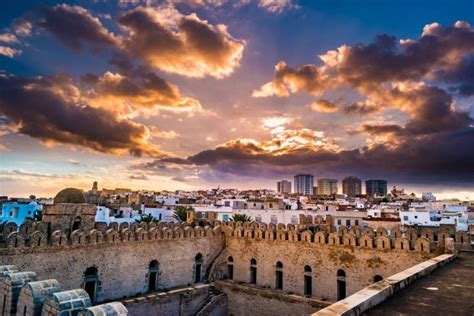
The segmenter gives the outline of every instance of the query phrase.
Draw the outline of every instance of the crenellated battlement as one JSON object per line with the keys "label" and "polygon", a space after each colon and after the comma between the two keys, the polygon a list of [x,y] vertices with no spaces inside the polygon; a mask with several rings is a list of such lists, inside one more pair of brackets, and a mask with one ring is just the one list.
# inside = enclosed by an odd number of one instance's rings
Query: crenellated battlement
{"label": "crenellated battlement", "polygon": [[69,234],[61,230],[56,230],[49,234],[47,223],[35,223],[28,221],[17,227],[15,223],[8,223],[4,224],[1,231],[2,240],[1,247],[9,249],[18,249],[56,247],[84,247],[105,244],[114,245],[124,243],[211,237],[224,233],[227,238],[232,237],[256,240],[270,240],[309,243],[309,244],[386,250],[417,251],[429,253],[445,249],[445,238],[454,238],[455,243],[462,247],[470,244],[469,235],[465,232],[459,231],[454,234],[447,231],[436,232],[428,228],[420,230],[412,228],[405,229],[395,228],[389,231],[381,226],[378,229],[340,226],[338,230],[326,220],[319,220],[315,219],[313,224],[270,224],[251,222],[227,222],[213,221],[204,226],[192,226],[186,223],[179,224],[162,222],[158,223],[113,223],[95,222],[95,228],[89,231],[78,229]]}
{"label": "crenellated battlement", "polygon": [[32,249],[52,247],[81,247],[94,246],[104,244],[114,245],[135,242],[140,242],[166,240],[172,240],[196,238],[205,238],[222,235],[222,229],[220,223],[210,223],[204,227],[200,226],[191,226],[185,223],[181,224],[169,223],[152,223],[148,224],[144,222],[131,224],[125,223],[118,224],[114,223],[107,224],[102,222],[95,223],[95,228],[89,231],[78,229],[69,234],[61,230],[56,230],[48,235],[48,227],[42,223],[25,222],[18,228],[15,223],[8,223],[3,225],[2,237],[2,242],[0,247],[6,248],[2,252],[12,249]]}
{"label": "crenellated battlement", "polygon": [[453,238],[458,247],[470,246],[469,237],[466,232],[459,231],[452,235],[447,231],[441,231],[436,233],[431,229],[427,229],[417,230],[413,228],[402,229],[396,228],[390,230],[380,227],[375,230],[369,227],[365,228],[340,226],[338,230],[333,226],[320,221],[320,224],[310,225],[259,224],[254,222],[241,223],[227,222],[222,224],[224,232],[227,238],[241,238],[253,240],[266,240],[283,241],[312,244],[323,246],[352,247],[370,249],[376,249],[385,251],[394,250],[407,252],[412,251],[423,252],[427,253],[439,251],[444,251],[446,240],[448,238]]}

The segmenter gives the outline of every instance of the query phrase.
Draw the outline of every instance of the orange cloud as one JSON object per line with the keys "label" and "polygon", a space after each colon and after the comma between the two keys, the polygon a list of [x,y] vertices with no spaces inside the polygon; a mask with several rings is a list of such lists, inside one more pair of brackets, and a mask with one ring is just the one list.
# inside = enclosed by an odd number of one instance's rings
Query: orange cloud
{"label": "orange cloud", "polygon": [[280,61],[275,67],[275,79],[263,85],[258,89],[253,92],[252,97],[266,97],[273,96],[286,97],[293,93],[302,92],[318,95],[327,89],[330,79],[325,75],[321,71],[316,65],[306,65],[296,68],[289,67],[284,61]]}
{"label": "orange cloud", "polygon": [[211,76],[217,78],[223,78],[230,75],[239,65],[245,45],[244,41],[233,38],[229,33],[226,26],[222,24],[214,25],[205,20],[201,20],[196,14],[184,15],[173,8],[163,6],[158,8],[142,7],[137,7],[125,13],[118,20],[119,24],[129,33],[123,40],[123,49],[127,52],[146,61],[152,66],[168,72],[190,77],[200,77]]}
{"label": "orange cloud", "polygon": [[139,80],[133,80],[125,76],[118,73],[106,72],[100,77],[90,74],[83,77],[83,81],[92,88],[87,95],[92,106],[101,107],[123,114],[133,113],[137,111],[145,113],[152,113],[158,109],[163,109],[175,111],[185,111],[202,110],[201,106],[198,100],[192,98],[184,97],[180,94],[178,87],[150,72],[142,74]]}
{"label": "orange cloud", "polygon": [[33,79],[19,78],[11,76],[0,77],[0,112],[7,117],[11,124],[17,125],[17,132],[36,138],[50,145],[59,143],[83,146],[92,150],[100,152],[121,154],[127,152],[136,156],[144,155],[155,156],[162,156],[166,155],[157,146],[148,142],[151,136],[148,128],[141,124],[128,120],[121,119],[113,113],[103,109],[91,107],[82,96],[80,91],[66,75],[45,77],[38,77]]}

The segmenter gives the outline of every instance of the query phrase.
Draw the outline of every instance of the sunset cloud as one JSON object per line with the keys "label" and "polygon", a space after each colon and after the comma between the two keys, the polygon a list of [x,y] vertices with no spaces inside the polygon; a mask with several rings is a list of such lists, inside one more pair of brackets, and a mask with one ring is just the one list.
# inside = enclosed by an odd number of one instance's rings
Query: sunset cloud
{"label": "sunset cloud", "polygon": [[93,74],[89,74],[83,77],[83,81],[90,89],[87,95],[92,105],[96,107],[102,107],[119,113],[126,114],[136,110],[147,113],[152,113],[158,109],[181,111],[201,110],[201,106],[198,100],[181,96],[178,87],[159,77],[154,73],[150,72],[142,73],[138,79],[123,75],[118,73],[106,72],[100,77]]}
{"label": "sunset cloud", "polygon": [[[350,89],[364,99],[348,104],[337,104],[323,98],[314,101],[309,105],[313,111],[355,114],[362,118],[357,134],[364,133],[368,135],[366,147],[355,149],[343,148],[324,137],[320,140],[313,130],[305,129],[291,129],[281,124],[269,129],[272,136],[271,140],[239,139],[230,141],[213,149],[203,151],[183,159],[164,158],[159,162],[196,166],[234,175],[245,174],[260,177],[279,177],[301,172],[342,174],[346,171],[357,170],[361,176],[371,176],[384,175],[406,180],[418,175],[420,180],[434,177],[447,182],[451,176],[471,182],[474,177],[466,175],[466,170],[474,170],[474,146],[465,146],[456,153],[447,154],[463,144],[474,144],[474,119],[466,112],[458,109],[452,94],[436,83],[448,83],[457,85],[455,89],[460,92],[463,84],[467,93],[472,79],[470,67],[474,50],[474,32],[470,25],[464,22],[458,22],[451,26],[443,27],[436,23],[426,26],[420,39],[402,41],[399,49],[395,37],[384,35],[377,36],[374,42],[368,45],[342,46],[321,56],[322,65],[311,64],[293,68],[282,61],[276,64],[274,78],[253,92],[253,97],[287,97],[298,92],[319,96],[331,90]],[[388,109],[401,112],[404,118],[394,122],[386,121],[373,122],[365,117]],[[452,165],[452,160],[458,161],[468,158],[462,167]]]}
{"label": "sunset cloud", "polygon": [[[305,147],[294,150],[288,150],[277,155],[262,148],[258,142],[237,140],[229,142],[214,149],[206,150],[185,159],[173,158],[164,158],[141,166],[144,170],[153,171],[158,166],[162,169],[166,169],[168,165],[175,165],[192,166],[216,171],[220,177],[226,174],[236,177],[243,176],[266,179],[271,178],[289,177],[299,172],[340,176],[344,176],[348,173],[355,174],[361,177],[388,177],[393,181],[408,181],[423,182],[435,179],[440,183],[449,183],[455,178],[460,183],[466,183],[474,181],[474,148],[464,145],[474,143],[474,129],[465,129],[456,132],[435,134],[421,139],[415,139],[400,146],[393,147],[385,144],[377,144],[361,149],[343,149],[338,151],[324,150],[324,147],[314,150]],[[397,126],[379,126],[376,132],[381,133],[399,132]],[[208,177],[212,172],[200,171]],[[374,127],[368,127],[371,131],[375,132]]]}
{"label": "sunset cloud", "polygon": [[288,96],[292,93],[303,92],[309,93],[317,96],[327,89],[329,82],[329,78],[323,74],[319,68],[315,65],[306,65],[296,68],[289,67],[284,61],[280,61],[275,67],[275,75],[273,80],[263,85],[258,89],[253,92],[253,97],[266,97],[273,96],[284,97]]}
{"label": "sunset cloud", "polygon": [[[88,10],[83,7],[65,4],[59,4],[52,7],[43,7],[37,12],[38,16],[32,22],[41,29],[52,34],[65,45],[73,49],[78,50],[82,49],[85,44],[90,44],[97,48],[103,48],[118,45],[118,38],[104,27],[98,18],[92,15]],[[28,24],[23,23],[23,27]]]}
{"label": "sunset cloud", "polygon": [[175,9],[170,7],[151,8],[147,7],[137,7],[125,13],[119,17],[118,22],[128,33],[123,42],[123,49],[130,54],[144,60],[150,65],[167,72],[174,73],[189,77],[200,77],[211,76],[217,78],[223,78],[233,73],[235,69],[239,67],[245,45],[243,41],[235,39],[229,34],[226,26],[222,24],[214,25],[205,20],[200,19],[196,14],[184,15]]}
{"label": "sunset cloud", "polygon": [[6,46],[4,46],[0,45],[0,55],[2,55],[11,58],[15,57],[17,55],[21,54],[21,50],[20,50]]}
{"label": "sunset cloud", "polygon": [[94,108],[83,102],[79,89],[74,85],[69,77],[62,75],[61,76],[41,77],[30,79],[15,77],[0,77],[0,112],[4,115],[14,124],[18,125],[18,133],[28,135],[48,143],[57,143],[79,145],[95,151],[110,153],[119,153],[128,152],[133,155],[139,156],[143,154],[154,156],[161,156],[162,152],[154,145],[149,143],[150,132],[145,126],[134,122],[120,119],[110,112],[100,109]]}
{"label": "sunset cloud", "polygon": [[270,12],[275,13],[280,13],[284,11],[284,10],[298,8],[298,6],[294,4],[292,0],[259,0],[258,5],[260,7]]}
{"label": "sunset cloud", "polygon": [[314,101],[310,104],[310,108],[314,111],[318,112],[329,113],[337,112],[339,109],[337,105],[325,99],[319,99],[315,101]]}

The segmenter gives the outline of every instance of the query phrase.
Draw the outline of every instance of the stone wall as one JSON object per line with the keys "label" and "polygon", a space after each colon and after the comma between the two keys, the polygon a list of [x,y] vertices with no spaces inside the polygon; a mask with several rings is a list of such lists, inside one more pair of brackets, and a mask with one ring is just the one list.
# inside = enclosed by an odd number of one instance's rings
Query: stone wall
{"label": "stone wall", "polygon": [[[305,295],[305,275],[311,277],[311,296],[318,299],[335,301],[338,297],[337,283],[339,270],[343,271],[346,276],[338,279],[345,281],[346,297],[373,283],[375,275],[385,278],[431,258],[436,255],[436,242],[411,231],[404,232],[393,230],[391,236],[385,229],[352,232],[343,227],[336,233],[318,232],[313,234],[310,230],[297,232],[294,227],[276,229],[264,227],[246,225],[247,227],[226,227],[226,252],[221,255],[221,262],[213,274],[228,277],[226,258],[232,257],[233,280],[238,283],[251,283],[251,260],[254,259],[257,272],[256,283],[258,287],[276,288],[276,278],[277,262],[281,263],[282,279],[282,292]],[[440,235],[438,239],[443,240],[444,236]]]}
{"label": "stone wall", "polygon": [[[11,242],[16,239],[24,240],[20,233],[12,232],[7,238],[7,248],[0,249],[0,265],[15,265],[22,271],[37,271],[38,279],[57,279],[64,289],[85,288],[85,270],[94,266],[97,272],[96,295],[94,301],[99,302],[135,296],[148,291],[149,264],[155,259],[158,263],[158,289],[164,289],[192,284],[195,276],[195,258],[197,254],[202,254],[201,274],[204,278],[208,268],[224,247],[224,238],[219,227],[209,227],[183,228],[178,226],[173,228],[169,227],[157,228],[138,228],[133,231],[127,228],[119,231],[110,228],[104,233],[96,229],[88,233],[81,231],[74,231],[70,237],[59,234],[63,239],[61,243],[54,232],[49,239],[44,236],[39,243]],[[33,234],[43,234],[37,231]]]}
{"label": "stone wall", "polygon": [[228,315],[238,316],[255,315],[267,316],[280,315],[309,315],[330,305],[330,303],[324,302],[309,298],[305,298],[300,296],[286,294],[275,290],[258,288],[245,285],[240,285],[223,281],[216,281],[215,285],[227,295],[227,302]]}
{"label": "stone wall", "polygon": [[123,300],[122,302],[127,308],[130,316],[137,316],[148,315],[161,316],[174,315],[178,316],[185,315],[194,315],[204,306],[208,303],[209,297],[209,291],[210,285],[196,285],[198,286],[177,289],[166,292],[150,294],[131,299]]}

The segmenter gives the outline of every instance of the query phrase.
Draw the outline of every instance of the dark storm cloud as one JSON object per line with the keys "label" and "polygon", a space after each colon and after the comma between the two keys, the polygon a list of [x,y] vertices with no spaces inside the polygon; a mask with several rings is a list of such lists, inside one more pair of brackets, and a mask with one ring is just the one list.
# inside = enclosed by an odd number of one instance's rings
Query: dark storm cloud
{"label": "dark storm cloud", "polygon": [[[283,176],[290,176],[299,172],[309,172],[317,175],[330,174],[342,176],[349,172],[364,177],[378,176],[415,183],[425,181],[436,180],[444,183],[449,182],[453,179],[467,183],[474,181],[474,128],[466,128],[453,132],[441,133],[423,138],[413,139],[400,146],[394,148],[384,144],[379,144],[359,150],[344,150],[337,152],[299,150],[276,156],[255,150],[242,143],[233,143],[231,147],[221,146],[211,150],[206,150],[185,159],[165,158],[140,166],[145,170],[152,171],[155,165],[185,165],[208,168],[226,174],[259,178],[275,178]],[[395,126],[386,126],[380,128],[377,132],[398,132],[399,128]]]}
{"label": "dark storm cloud", "polygon": [[161,154],[154,145],[148,143],[149,131],[145,126],[129,121],[118,119],[113,113],[100,109],[91,107],[83,102],[79,91],[73,84],[71,79],[67,75],[50,76],[31,79],[12,77],[0,77],[0,112],[12,122],[18,126],[18,132],[51,143],[58,143],[80,145],[101,152],[120,152],[127,151],[134,155],[144,154],[155,155]]}
{"label": "dark storm cloud", "polygon": [[465,22],[458,22],[451,26],[443,27],[436,23],[425,26],[422,36],[417,40],[401,41],[401,50],[398,49],[397,39],[393,36],[383,35],[377,36],[374,42],[368,45],[358,44],[340,52],[342,59],[334,67],[338,77],[353,86],[366,85],[372,83],[381,83],[391,81],[419,80],[436,68],[446,68],[455,67],[459,61],[464,55],[474,52],[474,29]]}
{"label": "dark storm cloud", "polygon": [[349,114],[355,114],[361,116],[362,116],[374,113],[380,111],[381,107],[367,101],[357,101],[350,105],[343,108],[344,113]]}
{"label": "dark storm cloud", "polygon": [[42,29],[52,34],[65,45],[74,49],[79,50],[87,43],[95,46],[101,48],[117,45],[118,39],[104,27],[98,18],[94,16],[87,10],[79,6],[74,6],[66,4],[59,4],[53,7],[43,7],[37,11],[33,23]]}
{"label": "dark storm cloud", "polygon": [[454,66],[448,69],[439,69],[434,72],[433,79],[440,81],[445,82],[451,85],[451,90],[452,90],[463,96],[469,96],[474,95],[474,55],[469,55]]}
{"label": "dark storm cloud", "polygon": [[394,134],[398,134],[402,132],[404,130],[402,126],[394,124],[381,124],[375,125],[367,124],[363,124],[361,127],[360,131],[365,132],[372,135]]}

